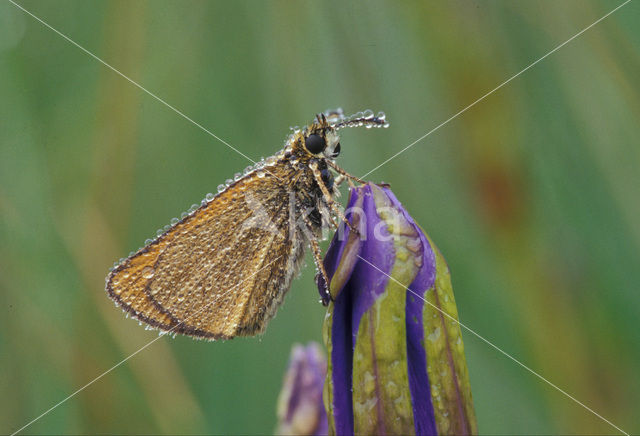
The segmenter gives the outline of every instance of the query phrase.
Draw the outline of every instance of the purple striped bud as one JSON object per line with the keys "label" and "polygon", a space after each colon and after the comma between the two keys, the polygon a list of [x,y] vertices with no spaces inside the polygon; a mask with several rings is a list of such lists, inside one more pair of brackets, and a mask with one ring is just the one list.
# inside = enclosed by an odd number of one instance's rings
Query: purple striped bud
{"label": "purple striped bud", "polygon": [[461,334],[447,266],[437,249],[388,188],[369,183],[351,190],[346,215],[360,235],[343,226],[333,239],[324,261],[330,281],[329,289],[334,300],[330,305],[325,322],[325,340],[329,354],[327,379],[324,399],[329,421],[329,432],[337,434],[474,434],[477,430]]}

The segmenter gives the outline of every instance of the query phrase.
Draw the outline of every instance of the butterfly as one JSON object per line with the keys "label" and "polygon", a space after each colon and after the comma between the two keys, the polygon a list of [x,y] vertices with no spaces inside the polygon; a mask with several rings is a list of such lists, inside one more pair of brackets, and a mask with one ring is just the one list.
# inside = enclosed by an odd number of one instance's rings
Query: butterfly
{"label": "butterfly", "polygon": [[310,246],[318,272],[316,281],[323,286],[326,304],[330,296],[318,241],[324,225],[338,227],[336,217],[349,224],[337,204],[338,186],[344,181],[365,183],[360,179],[349,174],[335,163],[341,148],[338,130],[345,127],[388,127],[385,114],[364,111],[346,118],[340,109],[319,114],[307,127],[293,129],[281,151],[249,168],[234,180],[219,187],[218,195],[208,195],[202,204],[112,269],[106,279],[106,290],[110,298],[127,313],[148,326],[165,332],[212,340],[255,335],[263,332],[269,320],[273,318],[301,265],[306,248]]}

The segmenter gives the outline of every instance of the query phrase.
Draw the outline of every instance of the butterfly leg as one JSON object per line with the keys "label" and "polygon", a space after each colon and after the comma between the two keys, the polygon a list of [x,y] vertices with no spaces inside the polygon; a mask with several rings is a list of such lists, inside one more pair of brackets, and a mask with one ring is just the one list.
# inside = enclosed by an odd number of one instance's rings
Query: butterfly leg
{"label": "butterfly leg", "polygon": [[303,219],[308,229],[310,235],[309,240],[314,261],[318,271],[315,277],[316,284],[322,293],[322,302],[326,307],[333,299],[329,290],[329,279],[325,269],[319,244],[317,239],[312,230],[312,225],[308,217],[304,216]]}
{"label": "butterfly leg", "polygon": [[316,162],[312,162],[310,166],[315,179],[321,191],[326,202],[331,209],[349,228],[353,232],[358,235],[360,234],[358,230],[349,222],[343,213],[338,207],[336,202],[333,199],[333,197],[325,185],[322,179],[320,170],[318,168]]}
{"label": "butterfly leg", "polygon": [[[336,181],[340,178],[347,178],[348,182],[351,187],[355,186],[353,183],[354,180],[362,184],[366,184],[367,182],[346,172],[346,171],[331,161],[327,160],[327,164],[333,169],[341,175],[336,179]],[[387,183],[376,183],[377,186],[385,188],[389,188],[391,186]]]}
{"label": "butterfly leg", "polygon": [[339,225],[338,224],[334,218],[334,217],[327,213],[327,219],[332,226],[337,230],[339,229]]}
{"label": "butterfly leg", "polygon": [[341,175],[345,177],[349,180],[354,180],[362,184],[366,184],[367,182],[357,177],[350,174],[333,162],[331,160],[327,159],[326,161],[328,165]]}

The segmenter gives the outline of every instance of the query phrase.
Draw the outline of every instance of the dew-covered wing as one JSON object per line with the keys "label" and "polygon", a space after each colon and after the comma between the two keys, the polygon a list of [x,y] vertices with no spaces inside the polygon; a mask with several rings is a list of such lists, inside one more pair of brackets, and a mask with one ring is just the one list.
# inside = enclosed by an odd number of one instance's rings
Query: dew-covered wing
{"label": "dew-covered wing", "polygon": [[303,245],[296,232],[289,232],[289,190],[269,173],[254,172],[239,180],[171,228],[157,239],[124,261],[112,271],[107,280],[107,292],[122,308],[138,319],[154,327],[203,338],[230,338],[237,335],[251,335],[261,332],[283,298],[301,258]]}

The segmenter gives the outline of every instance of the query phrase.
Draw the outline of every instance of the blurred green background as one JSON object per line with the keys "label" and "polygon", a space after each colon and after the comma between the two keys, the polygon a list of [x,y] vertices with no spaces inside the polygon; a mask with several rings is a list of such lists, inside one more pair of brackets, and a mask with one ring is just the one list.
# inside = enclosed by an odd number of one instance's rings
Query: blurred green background
{"label": "blurred green background", "polygon": [[[640,122],[640,3],[632,2],[367,177],[391,183],[395,194],[436,242],[450,265],[461,321],[627,431],[640,433],[640,296]],[[0,5],[0,433],[14,431],[157,336],[116,309],[103,290],[105,276],[115,260],[138,248],[159,229],[249,162],[5,0]],[[358,176],[365,173],[617,6],[621,1],[498,1],[419,3],[162,1],[146,2],[21,1],[27,9],[254,159],[278,151],[291,125],[303,124],[321,110],[341,106],[349,113],[369,108],[386,112],[392,127],[384,130],[349,129],[342,134],[341,166]],[[292,343],[320,340],[324,308],[318,303],[310,257],[276,318],[262,337],[210,343],[183,338],[162,338],[26,429],[24,433],[269,433],[275,426],[275,403]],[[463,330],[479,428],[482,433],[615,433],[615,429]]]}

